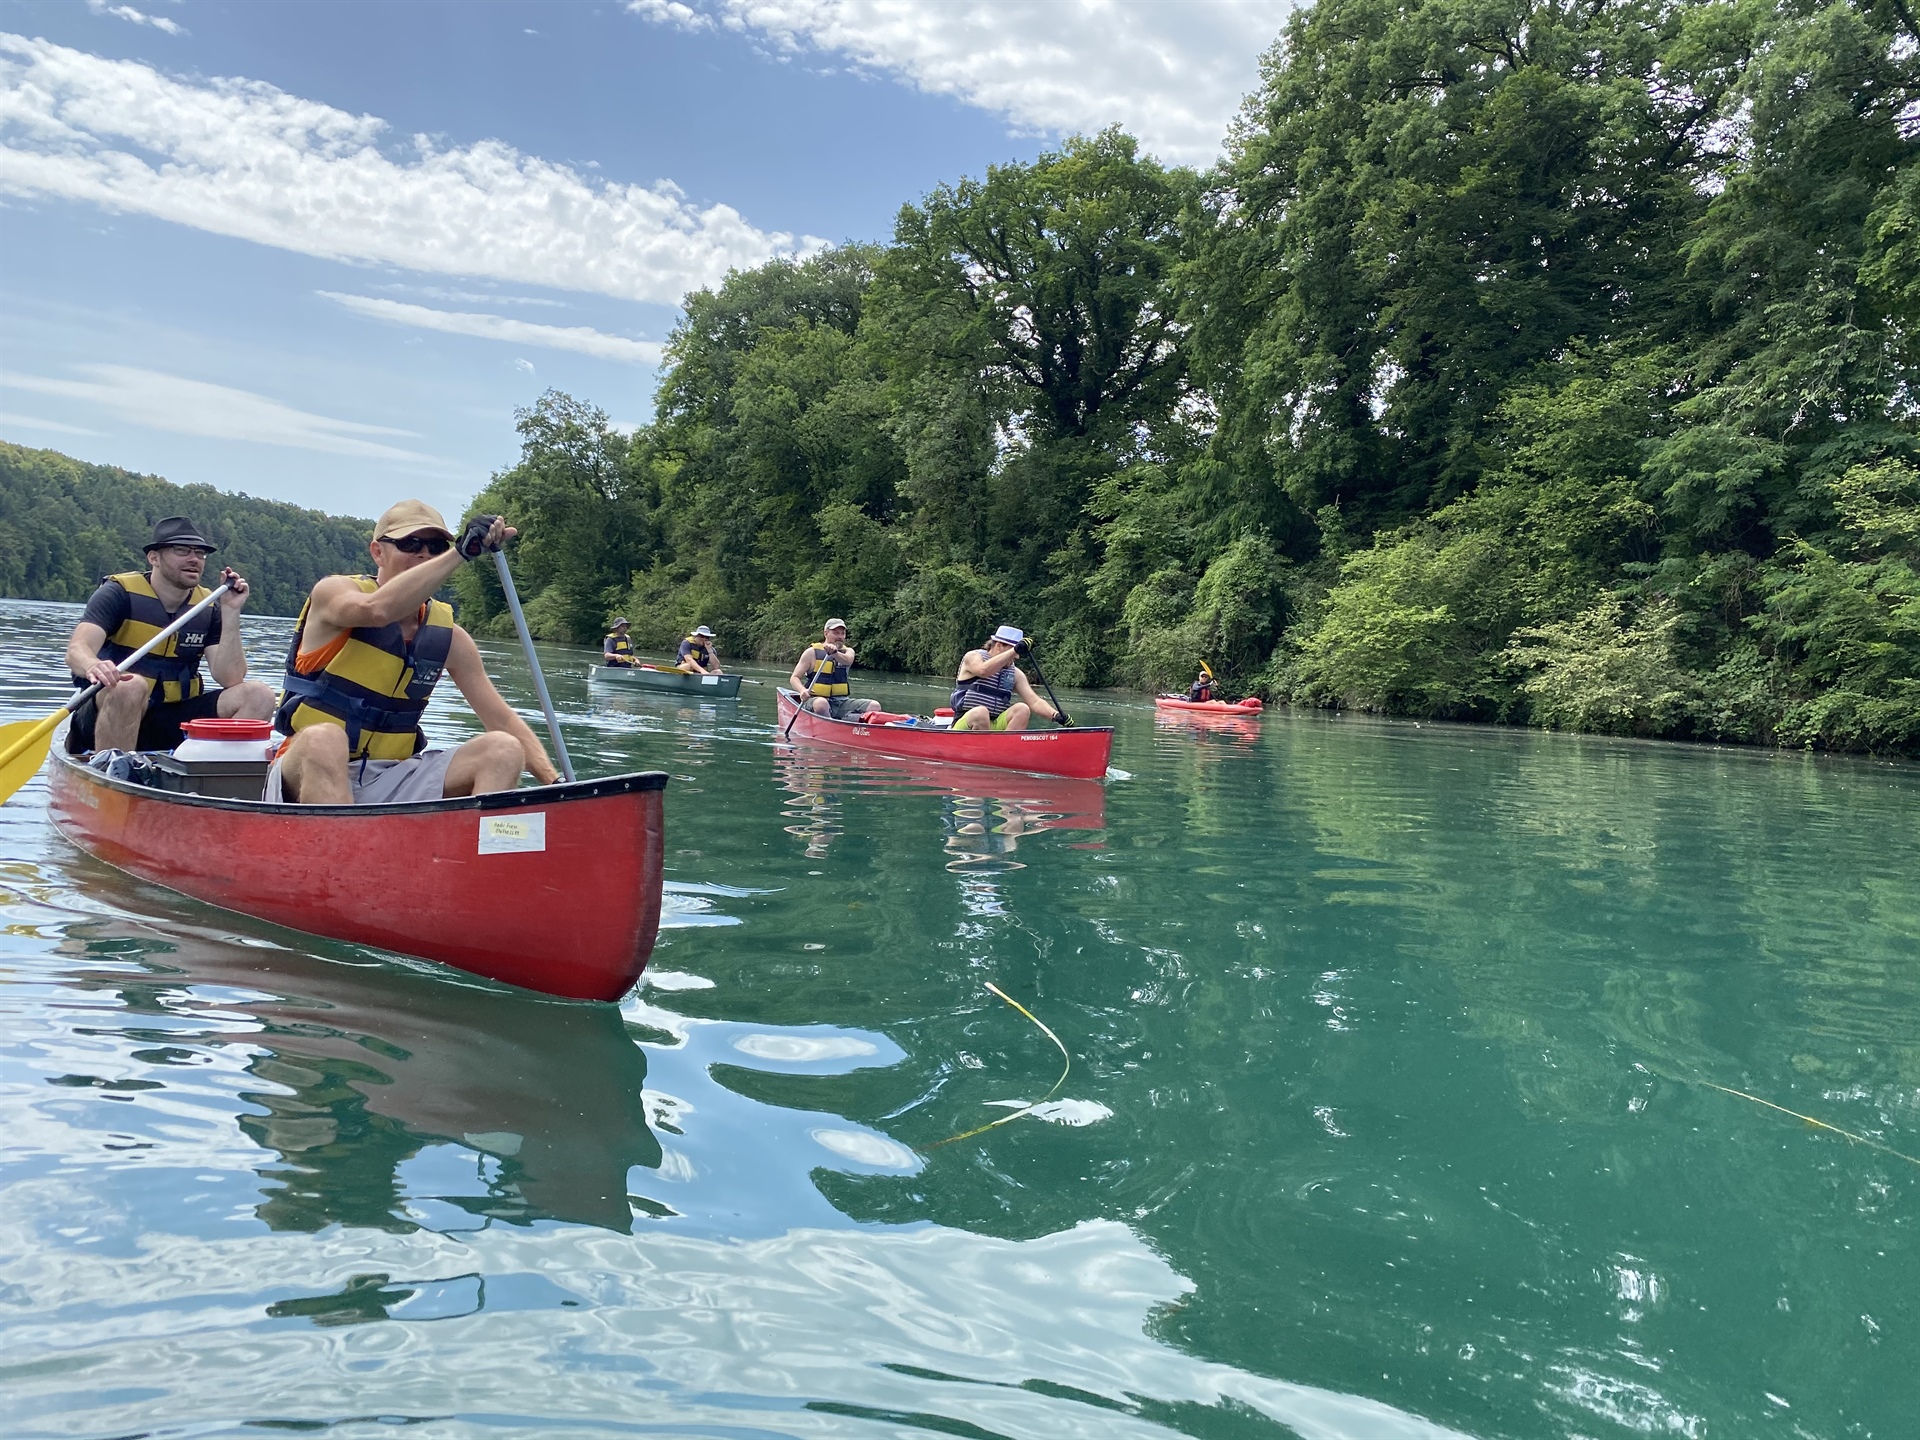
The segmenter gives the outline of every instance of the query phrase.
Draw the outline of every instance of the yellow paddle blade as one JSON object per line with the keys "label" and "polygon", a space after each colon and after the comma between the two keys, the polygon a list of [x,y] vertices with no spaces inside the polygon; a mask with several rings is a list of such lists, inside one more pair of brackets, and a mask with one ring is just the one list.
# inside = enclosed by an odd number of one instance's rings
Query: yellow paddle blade
{"label": "yellow paddle blade", "polygon": [[41,768],[48,755],[51,734],[68,712],[61,710],[40,721],[19,721],[0,727],[0,803],[10,798]]}

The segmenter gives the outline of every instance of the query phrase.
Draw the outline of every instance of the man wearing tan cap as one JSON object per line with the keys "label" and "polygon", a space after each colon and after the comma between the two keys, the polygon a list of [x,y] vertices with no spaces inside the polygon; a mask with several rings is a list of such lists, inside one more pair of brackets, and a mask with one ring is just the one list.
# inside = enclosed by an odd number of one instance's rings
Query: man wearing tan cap
{"label": "man wearing tan cap", "polygon": [[[560,777],[530,727],[508,706],[484,671],[478,649],[444,602],[432,598],[464,561],[499,548],[516,533],[498,515],[471,519],[458,542],[438,511],[416,499],[394,505],[379,518],[370,547],[376,576],[328,576],[315,586],[299,617],[274,724],[288,738],[268,776],[265,800],[309,804],[392,803],[464,796],[513,788],[525,769],[544,785]],[[451,750],[428,749],[418,721],[442,672],[450,676],[487,732]]]}
{"label": "man wearing tan cap", "polygon": [[850,672],[855,659],[855,651],[846,644],[847,622],[837,617],[828,619],[823,628],[823,642],[805,649],[796,663],[790,682],[796,694],[812,696],[806,703],[812,710],[835,719],[851,719],[880,708],[878,701],[851,698],[850,693]]}

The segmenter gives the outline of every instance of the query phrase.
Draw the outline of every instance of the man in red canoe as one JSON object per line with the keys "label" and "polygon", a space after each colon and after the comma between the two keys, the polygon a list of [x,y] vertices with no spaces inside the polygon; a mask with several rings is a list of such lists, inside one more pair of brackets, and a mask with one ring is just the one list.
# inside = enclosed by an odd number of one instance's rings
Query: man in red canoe
{"label": "man in red canoe", "polygon": [[850,674],[855,658],[855,651],[846,644],[847,632],[846,621],[831,617],[823,628],[823,641],[804,650],[796,664],[789,682],[797,695],[811,695],[809,709],[834,719],[852,719],[880,708],[879,703],[869,699],[858,699],[850,697]]}
{"label": "man in red canoe", "polygon": [[[219,603],[123,673],[116,664],[168,625],[181,610],[204,599],[210,591],[200,583],[213,545],[183,516],[158,520],[145,551],[148,573],[128,572],[106,577],[92,596],[68,643],[67,659],[76,686],[98,682],[103,688],[76,710],[66,738],[69,753],[81,754],[94,749],[169,750],[183,742],[183,722],[214,717],[266,719],[273,713],[274,693],[266,683],[249,681],[238,617],[250,593],[247,582],[227,570],[222,577],[232,586]],[[203,656],[219,690],[206,690],[198,673]]]}
{"label": "man in red canoe", "polygon": [[[514,788],[525,769],[544,785],[560,776],[530,727],[506,704],[485,672],[477,648],[446,603],[432,598],[464,561],[501,547],[514,533],[499,516],[471,520],[457,546],[440,513],[417,499],[396,503],[379,518],[370,547],[376,577],[337,575],[320,580],[303,607],[289,653],[275,728],[289,737],[268,775],[265,800],[308,804],[391,803],[432,800]],[[450,676],[487,731],[450,751],[428,749],[418,721],[442,672]]]}
{"label": "man in red canoe", "polygon": [[1024,731],[1036,709],[1051,720],[1060,720],[1059,710],[1037,695],[1013,661],[1032,652],[1022,630],[1005,624],[998,627],[983,649],[966,652],[960,664],[950,702],[955,716],[954,730]]}

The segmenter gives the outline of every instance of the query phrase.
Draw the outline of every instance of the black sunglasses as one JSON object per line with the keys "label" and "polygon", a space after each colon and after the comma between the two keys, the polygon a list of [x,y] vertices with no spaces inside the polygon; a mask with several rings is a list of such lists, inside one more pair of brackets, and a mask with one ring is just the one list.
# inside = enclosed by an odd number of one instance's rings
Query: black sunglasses
{"label": "black sunglasses", "polygon": [[450,541],[443,536],[415,534],[396,539],[386,538],[382,541],[405,553],[416,554],[424,551],[435,556],[443,554],[450,548]]}

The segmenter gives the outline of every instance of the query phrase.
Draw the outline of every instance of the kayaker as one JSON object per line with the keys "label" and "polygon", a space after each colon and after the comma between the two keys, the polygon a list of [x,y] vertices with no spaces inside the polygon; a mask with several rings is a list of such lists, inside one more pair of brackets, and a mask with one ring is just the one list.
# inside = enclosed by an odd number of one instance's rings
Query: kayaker
{"label": "kayaker", "polygon": [[[312,804],[391,803],[430,800],[512,789],[527,770],[543,785],[557,781],[559,774],[526,722],[504,701],[485,672],[477,647],[444,602],[433,598],[463,562],[499,548],[516,533],[497,515],[470,520],[457,545],[440,512],[416,499],[390,507],[377,522],[370,548],[376,576],[334,575],[316,584],[298,619],[274,725],[287,739],[267,777],[265,800]],[[487,732],[451,750],[428,749],[418,721],[442,672],[451,678]]]}
{"label": "kayaker", "polygon": [[855,651],[846,645],[847,627],[844,619],[830,618],[824,625],[822,643],[805,648],[796,664],[789,683],[797,694],[812,695],[807,706],[815,712],[836,719],[850,719],[880,708],[879,702],[869,699],[858,699],[850,697],[850,672],[855,660]]}
{"label": "kayaker", "polygon": [[1014,661],[1031,650],[1021,629],[1001,624],[983,648],[966,652],[960,664],[950,702],[956,718],[953,730],[1024,731],[1036,709],[1048,719],[1059,720],[1059,713],[1050,703],[1036,694]]}
{"label": "kayaker", "polygon": [[[273,715],[274,692],[266,683],[248,680],[239,617],[251,590],[230,568],[221,577],[231,588],[214,606],[124,673],[114,662],[131,654],[180,613],[211,593],[201,582],[208,556],[217,549],[191,520],[176,516],[158,520],[144,551],[149,571],[107,575],[91,597],[65,651],[75,688],[98,682],[103,689],[76,709],[66,739],[69,754],[101,750],[170,750],[183,742],[183,722],[216,717],[266,719]],[[219,689],[205,690],[199,671],[202,657]]]}
{"label": "kayaker", "polygon": [[624,616],[614,619],[611,631],[603,638],[603,660],[606,665],[632,667],[639,664],[628,635],[629,622]]}
{"label": "kayaker", "polygon": [[722,673],[714,643],[714,632],[703,623],[683,639],[678,648],[678,669],[686,673],[718,675]]}
{"label": "kayaker", "polygon": [[1186,698],[1189,702],[1200,703],[1210,702],[1213,698],[1212,688],[1213,682],[1211,674],[1203,669],[1189,688]]}

